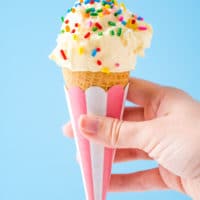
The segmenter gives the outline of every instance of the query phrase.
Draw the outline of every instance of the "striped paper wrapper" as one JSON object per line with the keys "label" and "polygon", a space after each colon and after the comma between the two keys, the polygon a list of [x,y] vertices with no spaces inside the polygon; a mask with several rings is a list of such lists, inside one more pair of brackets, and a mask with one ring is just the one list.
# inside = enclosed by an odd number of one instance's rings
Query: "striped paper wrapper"
{"label": "striped paper wrapper", "polygon": [[78,127],[78,120],[80,115],[84,114],[104,116],[121,119],[123,115],[124,107],[128,89],[128,85],[124,88],[118,85],[113,87],[106,91],[99,87],[91,87],[84,91],[77,87],[72,87],[68,89],[65,89],[65,91],[72,123],[73,130],[75,134],[75,140],[77,149],[80,159],[80,165],[82,176],[84,188],[87,200],[106,200],[106,195],[110,180],[111,173],[115,150],[104,147],[103,145],[91,142],[84,138],[80,131]]}

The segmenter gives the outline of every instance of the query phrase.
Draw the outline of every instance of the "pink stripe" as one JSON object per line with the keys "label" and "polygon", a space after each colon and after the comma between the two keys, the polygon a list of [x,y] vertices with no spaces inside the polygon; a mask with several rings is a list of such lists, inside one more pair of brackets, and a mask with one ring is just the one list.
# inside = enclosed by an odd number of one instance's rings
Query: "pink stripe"
{"label": "pink stripe", "polygon": [[[120,119],[121,111],[123,108],[124,92],[124,88],[120,86],[114,86],[108,91],[107,106],[107,116],[109,117],[116,118]],[[106,196],[107,190],[109,186],[110,181],[110,177],[112,169],[113,155],[114,157],[115,150],[107,148],[105,148],[104,159],[104,170],[103,181],[103,200],[106,200]]]}
{"label": "pink stripe", "polygon": [[92,173],[91,164],[90,147],[89,143],[82,135],[79,131],[78,122],[78,120],[81,114],[86,114],[87,111],[86,106],[86,100],[84,91],[81,90],[81,89],[74,87],[68,90],[69,97],[73,116],[72,116],[75,123],[76,129],[76,137],[78,141],[78,145],[80,150],[80,155],[83,168],[83,170],[88,197],[89,199],[87,200],[94,200],[93,184]]}

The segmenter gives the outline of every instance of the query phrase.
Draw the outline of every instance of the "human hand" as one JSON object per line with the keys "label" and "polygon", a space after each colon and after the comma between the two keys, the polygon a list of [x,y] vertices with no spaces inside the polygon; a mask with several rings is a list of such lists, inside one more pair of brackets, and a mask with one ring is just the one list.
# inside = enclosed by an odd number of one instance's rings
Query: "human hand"
{"label": "human hand", "polygon": [[[139,159],[152,159],[158,162],[159,166],[158,168],[131,174],[124,174],[112,175],[110,187],[110,191],[139,191],[173,189],[187,194],[196,200],[200,200],[200,109],[200,104],[182,91],[174,88],[164,87],[142,80],[132,79],[131,80],[127,99],[140,107],[130,107],[125,109],[123,121],[115,119],[95,116],[81,116],[80,121],[80,128],[85,137],[96,142],[99,142],[109,147],[118,148],[115,161],[125,161]],[[69,136],[73,134],[70,123],[64,127],[65,134]]]}

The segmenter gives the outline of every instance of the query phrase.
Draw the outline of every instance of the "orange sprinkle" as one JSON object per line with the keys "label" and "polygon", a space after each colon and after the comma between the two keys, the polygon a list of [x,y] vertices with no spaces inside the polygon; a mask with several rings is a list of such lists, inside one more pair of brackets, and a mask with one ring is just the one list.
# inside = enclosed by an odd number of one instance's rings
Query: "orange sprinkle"
{"label": "orange sprinkle", "polygon": [[70,27],[67,25],[65,28],[66,32],[70,32]]}
{"label": "orange sprinkle", "polygon": [[89,18],[90,17],[90,13],[83,13],[83,17],[85,18]]}
{"label": "orange sprinkle", "polygon": [[71,9],[72,13],[75,13],[77,11],[75,10],[77,9],[73,8]]}
{"label": "orange sprinkle", "polygon": [[108,10],[106,9],[104,9],[103,13],[104,15],[108,15],[112,13]]}

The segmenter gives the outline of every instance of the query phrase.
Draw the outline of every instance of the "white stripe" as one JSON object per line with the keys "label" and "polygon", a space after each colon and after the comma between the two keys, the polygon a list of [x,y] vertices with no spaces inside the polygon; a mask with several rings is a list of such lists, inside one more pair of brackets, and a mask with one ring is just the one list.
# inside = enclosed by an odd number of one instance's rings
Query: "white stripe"
{"label": "white stripe", "polygon": [[[72,125],[73,130],[75,134],[74,136],[75,138],[75,142],[77,150],[78,155],[80,155],[80,149],[78,144],[77,135],[76,133],[79,131],[77,130],[76,129],[75,121],[73,116],[72,107],[70,101],[70,100],[67,89],[64,86],[66,97],[67,103],[69,112]],[[86,197],[87,200],[89,200],[89,198],[86,186],[86,182],[84,173],[83,169],[83,165],[81,164],[84,162],[80,162],[80,167],[83,181],[84,189]],[[81,156],[78,157],[81,159]]]}
{"label": "white stripe", "polygon": [[[104,146],[94,143],[90,142],[90,148],[92,167],[93,182],[94,190],[94,200],[102,200],[103,188],[103,182],[104,162]],[[102,88],[96,87],[90,87],[86,92],[86,100],[87,110],[87,114],[91,114],[95,115],[106,116],[107,106],[107,94]]]}

